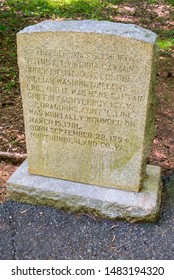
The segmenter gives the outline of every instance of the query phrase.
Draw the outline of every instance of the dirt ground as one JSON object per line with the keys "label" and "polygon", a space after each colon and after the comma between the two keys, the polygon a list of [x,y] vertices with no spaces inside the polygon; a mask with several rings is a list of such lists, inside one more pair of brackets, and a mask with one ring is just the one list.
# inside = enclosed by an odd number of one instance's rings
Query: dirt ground
{"label": "dirt ground", "polygon": [[[26,153],[26,149],[22,107],[18,77],[18,71],[16,59],[16,54],[15,35],[17,31],[32,23],[43,20],[44,19],[31,19],[26,19],[15,28],[12,22],[9,28],[13,35],[9,40],[13,41],[7,44],[7,39],[2,33],[3,45],[2,67],[0,83],[2,90],[0,94],[0,151],[14,153],[18,153],[22,154]],[[156,127],[156,136],[154,140],[151,153],[149,157],[148,163],[155,165],[161,166],[163,175],[170,173],[174,168],[174,48],[171,48],[166,51],[162,49],[159,53],[159,62],[157,68],[157,80],[155,92],[157,97],[156,108],[156,115],[155,119]],[[134,4],[124,5],[115,6],[116,11],[112,13],[112,20],[114,21],[134,23],[154,31],[162,38],[164,33],[174,29],[174,10],[170,6],[158,5],[148,5],[147,7],[135,6]],[[5,184],[7,180],[19,165],[22,161],[5,159],[1,157],[0,160],[0,201],[3,202],[6,197],[6,189]],[[12,46],[14,55],[9,56],[10,51]]]}

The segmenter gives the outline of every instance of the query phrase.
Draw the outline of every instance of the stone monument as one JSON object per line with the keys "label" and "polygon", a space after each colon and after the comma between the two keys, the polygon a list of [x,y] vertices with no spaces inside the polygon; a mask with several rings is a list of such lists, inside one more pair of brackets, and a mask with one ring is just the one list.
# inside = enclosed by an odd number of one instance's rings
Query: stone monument
{"label": "stone monument", "polygon": [[8,188],[9,198],[25,202],[37,203],[55,206],[61,208],[69,208],[73,211],[85,211],[112,218],[121,218],[134,221],[156,219],[159,211],[161,193],[160,180],[160,167],[147,165],[147,161],[154,135],[154,89],[156,54],[156,34],[148,30],[132,24],[127,24],[88,20],[78,21],[47,21],[25,28],[17,34],[18,62],[20,73],[20,81],[23,104],[28,160],[13,175],[8,182]]}

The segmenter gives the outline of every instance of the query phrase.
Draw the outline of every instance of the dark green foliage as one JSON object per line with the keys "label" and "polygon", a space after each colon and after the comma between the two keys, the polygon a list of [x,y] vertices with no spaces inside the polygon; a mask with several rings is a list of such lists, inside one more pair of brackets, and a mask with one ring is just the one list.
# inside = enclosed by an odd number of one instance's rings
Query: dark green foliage
{"label": "dark green foliage", "polygon": [[174,5],[174,0],[168,0],[167,2],[171,4],[173,7]]}
{"label": "dark green foliage", "polygon": [[2,32],[8,30],[8,27],[0,23],[0,32]]}

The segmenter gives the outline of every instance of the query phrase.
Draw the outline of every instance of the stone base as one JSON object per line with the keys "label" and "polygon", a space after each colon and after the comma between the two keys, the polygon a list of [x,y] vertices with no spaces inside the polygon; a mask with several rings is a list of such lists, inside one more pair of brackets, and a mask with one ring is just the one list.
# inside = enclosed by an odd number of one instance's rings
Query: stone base
{"label": "stone base", "polygon": [[28,168],[27,161],[25,161],[10,178],[7,183],[8,195],[9,199],[15,200],[20,202],[51,206],[61,209],[67,209],[75,212],[88,213],[110,219],[122,219],[130,222],[147,221],[154,222],[157,218],[159,213],[161,198],[161,176],[160,167],[149,165],[147,167],[147,177],[144,182],[142,190],[138,193],[119,190],[117,189],[101,187],[52,178],[28,174]]}

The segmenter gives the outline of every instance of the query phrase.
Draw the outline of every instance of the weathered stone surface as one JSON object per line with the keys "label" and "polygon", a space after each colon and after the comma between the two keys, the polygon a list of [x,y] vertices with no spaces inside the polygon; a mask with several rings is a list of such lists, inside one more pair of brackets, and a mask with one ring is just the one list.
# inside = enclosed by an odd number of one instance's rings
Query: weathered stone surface
{"label": "weathered stone surface", "polygon": [[133,222],[140,221],[155,221],[158,216],[161,198],[161,187],[160,180],[161,176],[159,167],[147,165],[147,177],[144,181],[141,192],[131,192],[90,185],[52,178],[28,174],[28,168],[27,161],[25,161],[11,177],[8,182],[8,197],[21,202],[46,205],[64,209],[69,209],[72,211],[80,211],[113,219],[118,218]]}
{"label": "weathered stone surface", "polygon": [[23,102],[26,134],[29,169],[30,173],[112,188],[119,188],[124,190],[139,191],[145,176],[146,160],[154,134],[153,115],[153,72],[155,57],[155,46],[156,34],[150,31],[134,25],[107,22],[87,21],[70,21],[60,22],[47,21],[28,27],[18,33],[17,37],[18,51],[18,61],[20,72],[20,79]]}

